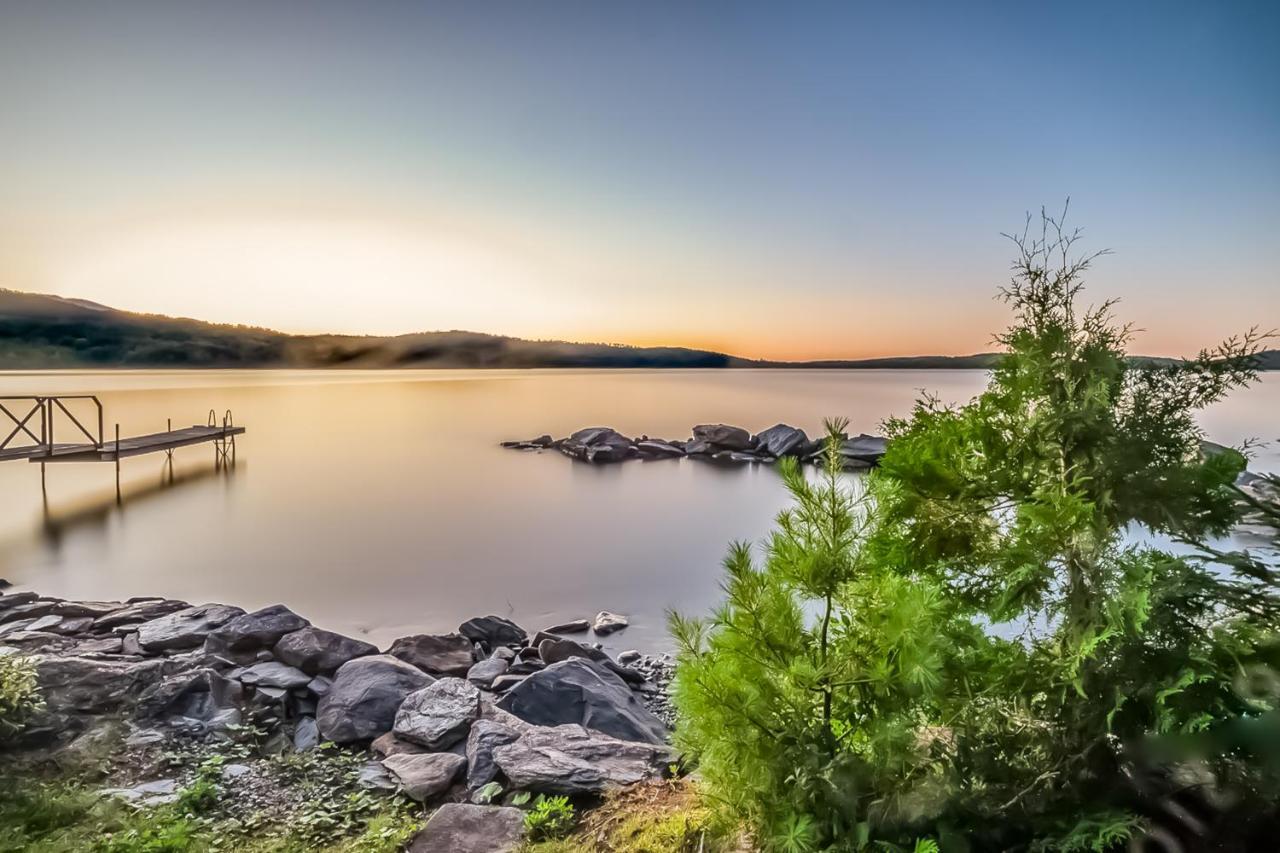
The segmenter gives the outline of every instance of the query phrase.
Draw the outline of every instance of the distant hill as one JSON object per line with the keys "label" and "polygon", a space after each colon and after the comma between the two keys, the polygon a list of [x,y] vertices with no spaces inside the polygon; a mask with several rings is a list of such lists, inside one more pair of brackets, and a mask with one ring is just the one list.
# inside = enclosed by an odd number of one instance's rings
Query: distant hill
{"label": "distant hill", "polygon": [[[32,369],[110,367],[270,368],[767,368],[860,369],[967,369],[992,367],[1000,357],[996,352],[964,356],[932,356],[799,362],[753,360],[711,351],[674,347],[637,347],[611,344],[540,341],[463,331],[428,332],[395,336],[291,335],[272,330],[121,311],[86,300],[0,290],[0,369]],[[1280,351],[1270,351],[1264,356],[1267,369],[1280,369]]]}

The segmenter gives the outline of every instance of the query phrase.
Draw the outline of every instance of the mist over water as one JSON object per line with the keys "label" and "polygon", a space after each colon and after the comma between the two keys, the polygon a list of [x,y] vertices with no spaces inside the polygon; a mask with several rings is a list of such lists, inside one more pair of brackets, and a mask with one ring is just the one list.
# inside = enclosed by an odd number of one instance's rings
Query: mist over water
{"label": "mist over water", "polygon": [[[585,426],[611,426],[627,434],[683,439],[695,423],[726,421],[756,431],[783,421],[819,434],[823,416],[848,416],[851,431],[875,432],[885,416],[906,414],[923,389],[951,402],[963,402],[985,386],[981,371],[169,371],[0,373],[0,394],[96,393],[105,407],[108,437],[118,421],[125,436],[205,422],[211,408],[249,429],[237,442],[235,468],[215,471],[213,446],[180,448],[170,471],[163,453],[123,460],[121,504],[117,506],[113,466],[102,462],[48,465],[45,503],[38,464],[0,462],[0,577],[45,594],[88,600],[160,595],[253,608],[281,601],[323,627],[386,642],[410,632],[451,630],[468,617],[491,612],[509,616],[530,630],[607,609],[629,614],[632,628],[608,639],[611,648],[665,649],[664,610],[704,613],[719,600],[720,562],[731,539],[759,541],[788,500],[775,470],[764,465],[725,469],[690,459],[591,467],[550,452],[529,453],[500,449],[499,441],[550,433],[558,437]],[[1221,444],[1280,437],[1280,374],[1266,374],[1260,383],[1203,414],[1207,436]],[[1280,448],[1273,443],[1258,450],[1252,469],[1280,472]]]}

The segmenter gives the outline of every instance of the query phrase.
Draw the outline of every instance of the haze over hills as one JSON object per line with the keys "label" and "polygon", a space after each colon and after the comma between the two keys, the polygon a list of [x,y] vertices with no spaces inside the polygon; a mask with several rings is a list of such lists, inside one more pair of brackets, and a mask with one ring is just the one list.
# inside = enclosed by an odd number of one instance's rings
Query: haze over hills
{"label": "haze over hills", "polygon": [[[887,369],[989,368],[1000,358],[995,352],[963,356],[924,356],[802,362],[785,362],[749,359],[711,351],[677,347],[640,347],[612,344],[539,341],[465,331],[426,332],[387,337],[342,335],[292,335],[273,330],[122,311],[87,300],[0,290],[0,369],[36,369],[101,367],[284,368],[767,368],[798,367],[822,369],[878,368]],[[1264,369],[1280,369],[1280,351],[1273,350],[1263,354]]]}

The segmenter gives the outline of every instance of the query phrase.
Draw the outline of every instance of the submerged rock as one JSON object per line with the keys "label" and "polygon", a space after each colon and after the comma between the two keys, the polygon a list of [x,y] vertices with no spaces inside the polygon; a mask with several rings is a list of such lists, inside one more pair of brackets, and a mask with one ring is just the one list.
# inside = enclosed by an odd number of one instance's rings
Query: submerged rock
{"label": "submerged rock", "polygon": [[601,611],[595,618],[592,625],[593,631],[599,635],[607,635],[623,629],[629,625],[629,621],[626,616],[605,611]]}
{"label": "submerged rock", "polygon": [[749,432],[739,427],[722,424],[701,424],[693,427],[692,433],[694,442],[703,442],[719,449],[730,450],[748,450],[751,446],[751,436]]}
{"label": "submerged rock", "polygon": [[631,456],[634,450],[631,440],[609,428],[598,427],[579,430],[559,444],[560,452],[580,460],[593,463],[603,463],[623,461]]}
{"label": "submerged rock", "polygon": [[757,449],[774,457],[781,457],[791,455],[800,455],[809,443],[808,438],[803,430],[780,423],[759,433],[755,438],[755,444]]}

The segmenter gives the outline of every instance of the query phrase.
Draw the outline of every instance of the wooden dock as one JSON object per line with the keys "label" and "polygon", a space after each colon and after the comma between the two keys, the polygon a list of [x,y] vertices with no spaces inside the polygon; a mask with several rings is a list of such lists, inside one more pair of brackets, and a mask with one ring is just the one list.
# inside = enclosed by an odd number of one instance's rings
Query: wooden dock
{"label": "wooden dock", "polygon": [[[118,466],[123,458],[163,452],[171,455],[174,449],[195,444],[213,443],[219,458],[225,460],[233,449],[235,436],[245,434],[245,428],[234,424],[229,410],[220,418],[211,410],[206,424],[135,436],[122,437],[117,423],[114,438],[104,436],[103,408],[99,400],[92,395],[51,395],[47,396],[0,396],[0,425],[7,421],[13,425],[7,436],[0,433],[0,462],[25,460],[42,465],[55,462],[114,462]],[[70,430],[74,441],[54,441],[55,428],[61,435]]]}

